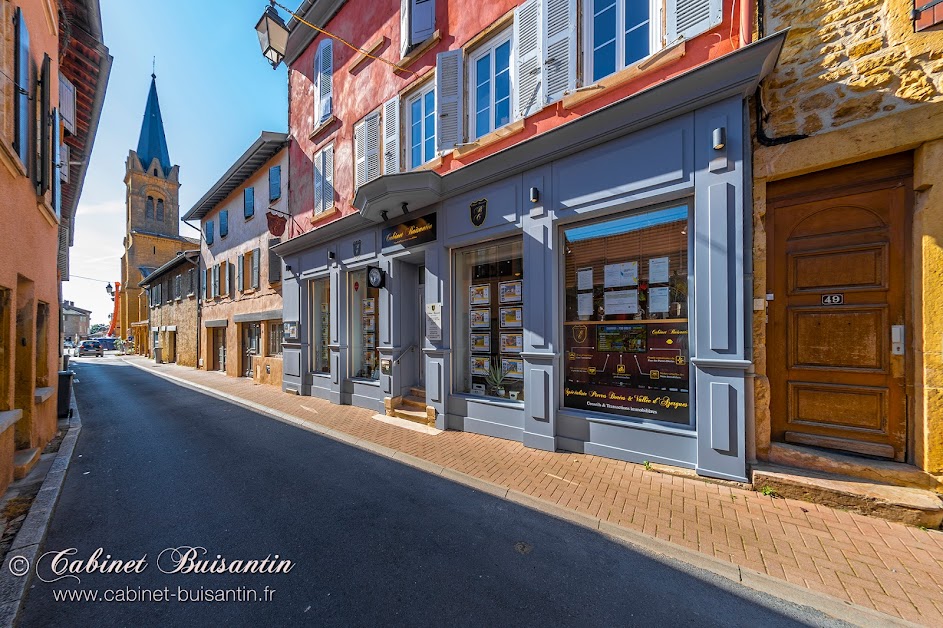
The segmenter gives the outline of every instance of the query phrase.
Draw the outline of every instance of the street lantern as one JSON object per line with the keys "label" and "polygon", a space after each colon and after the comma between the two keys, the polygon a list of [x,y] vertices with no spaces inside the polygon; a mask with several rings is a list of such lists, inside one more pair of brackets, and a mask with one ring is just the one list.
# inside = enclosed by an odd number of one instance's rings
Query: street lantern
{"label": "street lantern", "polygon": [[113,295],[114,291],[113,292],[113,288],[110,282],[109,281],[107,285],[105,288],[106,292],[110,295]]}
{"label": "street lantern", "polygon": [[275,69],[283,59],[287,48],[288,29],[272,3],[265,10],[256,27],[259,40],[263,55],[267,58]]}

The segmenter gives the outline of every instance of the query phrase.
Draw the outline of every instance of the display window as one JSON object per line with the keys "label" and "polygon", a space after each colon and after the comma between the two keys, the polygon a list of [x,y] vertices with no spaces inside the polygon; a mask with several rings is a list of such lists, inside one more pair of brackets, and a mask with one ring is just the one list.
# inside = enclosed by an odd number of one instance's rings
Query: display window
{"label": "display window", "polygon": [[312,345],[314,354],[313,359],[315,373],[330,374],[330,351],[329,347],[330,329],[330,278],[324,278],[311,281],[313,331],[312,332],[313,341]]}
{"label": "display window", "polygon": [[455,388],[457,392],[522,402],[524,398],[522,353],[523,347],[523,246],[521,239],[508,241],[456,252],[455,304]]}
{"label": "display window", "polygon": [[694,423],[690,407],[690,362],[688,329],[689,209],[684,206],[633,213],[626,216],[567,228],[563,231],[565,268],[564,367],[564,406],[613,415],[688,425]]}
{"label": "display window", "polygon": [[374,380],[379,380],[379,354],[377,348],[378,320],[380,289],[369,287],[367,280],[367,270],[360,270],[349,273],[350,305],[350,325],[351,377]]}

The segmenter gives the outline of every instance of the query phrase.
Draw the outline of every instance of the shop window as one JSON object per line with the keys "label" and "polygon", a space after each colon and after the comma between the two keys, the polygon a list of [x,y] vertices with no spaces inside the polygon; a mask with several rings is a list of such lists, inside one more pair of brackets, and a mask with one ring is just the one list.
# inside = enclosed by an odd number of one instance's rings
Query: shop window
{"label": "shop window", "polygon": [[353,378],[379,379],[377,341],[379,299],[380,289],[368,286],[366,269],[349,273],[351,342],[350,344],[351,374]]}
{"label": "shop window", "polygon": [[523,348],[523,242],[518,239],[462,251],[456,255],[455,336],[456,357],[455,366],[456,377],[455,386],[458,392],[523,402],[523,360],[521,356]]}
{"label": "shop window", "polygon": [[283,326],[281,322],[278,322],[269,324],[269,338],[268,355],[273,356],[282,355],[283,336]]}
{"label": "shop window", "polygon": [[430,82],[427,86],[409,98],[406,105],[409,169],[416,168],[434,158],[436,153],[435,142],[435,82]]}
{"label": "shop window", "polygon": [[566,407],[626,417],[688,425],[693,420],[690,408],[688,312],[689,302],[688,208],[683,206],[631,214],[615,219],[576,226],[564,231],[565,274],[564,371],[564,403]]}
{"label": "shop window", "polygon": [[494,41],[472,53],[468,62],[470,117],[469,124],[471,139],[476,139],[509,123],[512,119],[511,98],[512,91],[511,78],[511,33],[507,32],[497,37]]}
{"label": "shop window", "polygon": [[313,321],[312,340],[314,370],[319,373],[330,373],[330,352],[329,348],[330,328],[330,278],[313,280],[311,284]]}

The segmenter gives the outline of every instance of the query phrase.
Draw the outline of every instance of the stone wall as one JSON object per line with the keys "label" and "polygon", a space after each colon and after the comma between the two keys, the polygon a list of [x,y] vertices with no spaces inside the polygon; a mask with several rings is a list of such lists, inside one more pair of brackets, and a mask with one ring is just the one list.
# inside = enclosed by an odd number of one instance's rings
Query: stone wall
{"label": "stone wall", "polygon": [[817,134],[937,101],[943,101],[943,31],[915,34],[908,14],[913,6],[910,0],[775,0],[766,4],[766,33],[791,28],[777,67],[763,85],[763,103],[769,115],[766,132],[771,136],[794,134]]}

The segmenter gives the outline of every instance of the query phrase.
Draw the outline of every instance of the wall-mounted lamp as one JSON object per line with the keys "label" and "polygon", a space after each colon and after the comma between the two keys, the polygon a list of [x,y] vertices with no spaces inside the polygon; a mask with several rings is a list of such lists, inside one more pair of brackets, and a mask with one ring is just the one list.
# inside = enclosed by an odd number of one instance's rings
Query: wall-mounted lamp
{"label": "wall-mounted lamp", "polygon": [[380,215],[383,221],[386,222],[388,219],[388,213],[386,210],[382,210],[380,213]]}
{"label": "wall-mounted lamp", "polygon": [[289,273],[292,270],[290,265],[286,264],[285,268]]}
{"label": "wall-mounted lamp", "polygon": [[529,194],[530,202],[535,203],[539,202],[539,190],[535,187],[530,187]]}
{"label": "wall-mounted lamp", "polygon": [[408,204],[407,202],[403,202],[401,205],[401,210],[402,208],[403,215],[407,214],[409,210],[408,209]]}
{"label": "wall-mounted lamp", "polygon": [[262,53],[272,65],[273,69],[277,67],[284,57],[287,48],[288,32],[286,24],[278,14],[273,2],[265,10],[257,24],[256,29]]}
{"label": "wall-mounted lamp", "polygon": [[113,288],[110,282],[109,281],[105,289],[108,295],[113,295]]}
{"label": "wall-mounted lamp", "polygon": [[336,257],[336,255],[334,251],[329,251],[328,254],[328,259],[330,260],[334,260]]}
{"label": "wall-mounted lamp", "polygon": [[725,147],[726,143],[726,132],[725,127],[718,127],[713,130],[712,137],[712,143],[714,150],[721,150]]}

